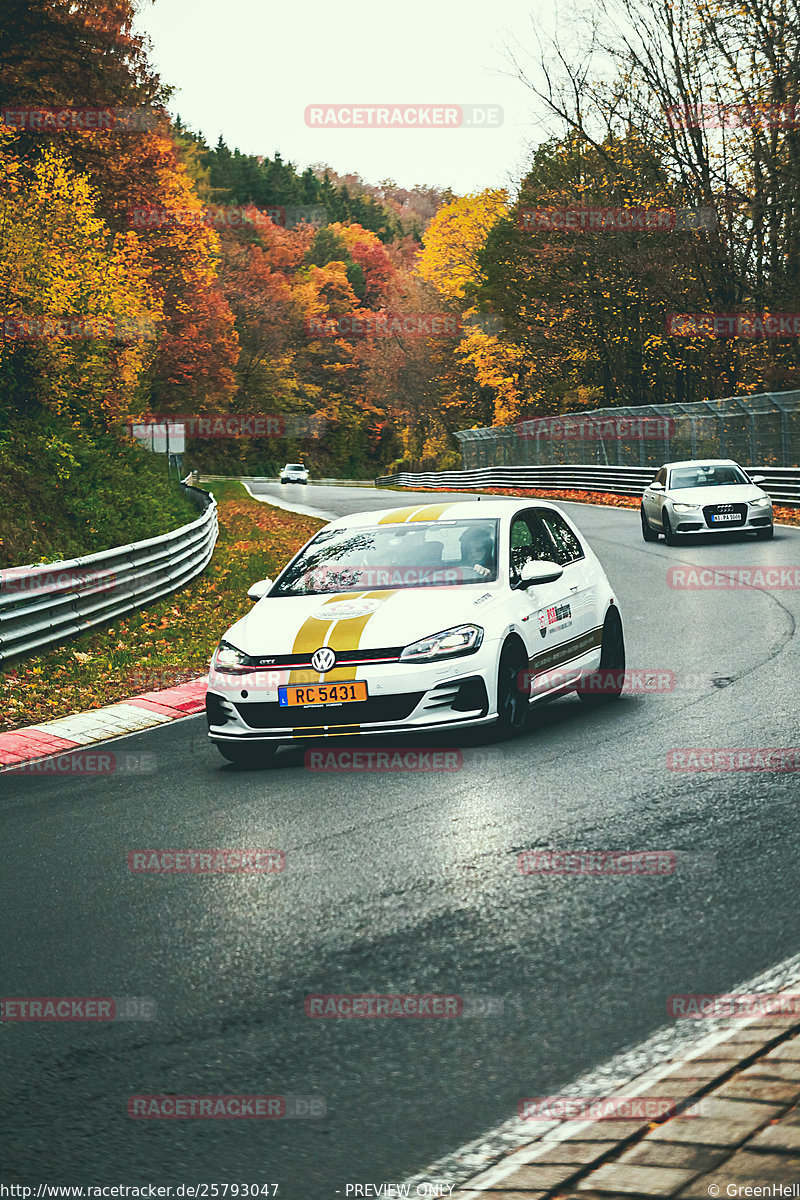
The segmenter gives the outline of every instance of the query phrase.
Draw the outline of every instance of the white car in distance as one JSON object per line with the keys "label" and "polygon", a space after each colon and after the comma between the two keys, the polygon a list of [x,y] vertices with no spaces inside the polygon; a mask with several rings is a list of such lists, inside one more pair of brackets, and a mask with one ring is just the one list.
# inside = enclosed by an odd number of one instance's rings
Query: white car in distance
{"label": "white car in distance", "polygon": [[308,485],[308,472],[304,465],[300,463],[287,463],[281,471],[280,476],[280,484],[292,483]]}
{"label": "white car in distance", "polygon": [[674,545],[688,535],[705,535],[728,531],[752,532],[759,540],[773,537],[773,518],[772,501],[759,485],[765,481],[763,476],[755,475],[751,477],[733,460],[726,459],[681,460],[663,465],[643,494],[640,509],[642,535],[645,542],[655,542],[662,533],[667,545]]}

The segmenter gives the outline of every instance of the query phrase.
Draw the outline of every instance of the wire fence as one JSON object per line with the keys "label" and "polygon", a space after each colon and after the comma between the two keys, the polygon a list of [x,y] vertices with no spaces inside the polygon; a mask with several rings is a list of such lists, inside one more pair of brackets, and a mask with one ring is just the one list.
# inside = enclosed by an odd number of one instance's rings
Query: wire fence
{"label": "wire fence", "polygon": [[653,406],[621,406],[522,421],[514,425],[472,429],[454,433],[460,444],[463,469],[470,470],[493,466],[533,466],[578,464],[606,466],[660,466],[663,462],[702,458],[731,458],[746,466],[796,467],[800,459],[800,390],[681,404],[676,403]]}

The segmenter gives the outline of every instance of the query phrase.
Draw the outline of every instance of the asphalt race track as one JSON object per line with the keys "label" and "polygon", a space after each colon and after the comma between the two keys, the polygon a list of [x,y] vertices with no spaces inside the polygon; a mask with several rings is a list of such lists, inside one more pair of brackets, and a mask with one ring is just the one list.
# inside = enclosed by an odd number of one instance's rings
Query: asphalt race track
{"label": "asphalt race track", "polygon": [[[520,1097],[556,1094],[574,1078],[666,1025],[669,994],[725,992],[798,951],[798,775],[787,771],[677,772],[666,767],[672,747],[800,747],[798,589],[675,590],[666,585],[670,565],[800,567],[800,529],[778,527],[771,543],[724,535],[674,548],[642,542],[637,511],[564,505],[591,540],[619,597],[630,667],[675,673],[674,690],[632,693],[601,711],[590,711],[572,696],[537,711],[526,735],[511,744],[478,746],[475,734],[423,744],[463,748],[463,770],[436,774],[321,774],[305,771],[302,750],[285,751],[264,771],[236,770],[206,743],[203,718],[192,718],[126,739],[117,746],[154,756],[149,775],[104,778],[0,777],[2,903],[10,917],[0,972],[3,995],[135,997],[156,1001],[157,1019],[108,1023],[15,1023],[0,1025],[6,1182],[195,1184],[227,1181],[280,1184],[279,1200],[333,1200],[348,1184],[400,1180],[513,1115]],[[134,1120],[125,1112],[128,1096],[160,1094],[267,1094],[323,1098],[325,1117],[288,1120]],[[503,1000],[503,1012],[454,1020],[318,1020],[303,1012],[308,993],[446,993]],[[128,850],[153,847],[274,847],[286,852],[286,871],[269,877],[134,875],[126,868]],[[607,878],[523,876],[516,855],[529,848],[682,850],[674,876]],[[412,503],[414,494],[353,488],[258,485],[255,490],[334,514]],[[421,503],[448,498],[424,492]]]}

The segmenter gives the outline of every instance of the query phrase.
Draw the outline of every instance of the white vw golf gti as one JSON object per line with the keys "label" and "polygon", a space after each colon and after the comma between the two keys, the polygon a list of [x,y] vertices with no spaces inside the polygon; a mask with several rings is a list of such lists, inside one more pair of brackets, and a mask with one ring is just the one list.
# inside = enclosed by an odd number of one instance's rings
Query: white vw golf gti
{"label": "white vw golf gti", "polygon": [[209,735],[225,758],[239,764],[257,763],[282,744],[326,737],[453,729],[462,726],[494,726],[498,736],[511,736],[524,728],[530,704],[574,691],[587,700],[611,699],[622,691],[625,662],[622,623],[613,591],[595,554],[566,515],[554,505],[532,500],[475,500],[361,513],[334,521],[316,534],[274,581],[262,579],[249,590],[255,606],[226,632],[212,659],[207,700]]}

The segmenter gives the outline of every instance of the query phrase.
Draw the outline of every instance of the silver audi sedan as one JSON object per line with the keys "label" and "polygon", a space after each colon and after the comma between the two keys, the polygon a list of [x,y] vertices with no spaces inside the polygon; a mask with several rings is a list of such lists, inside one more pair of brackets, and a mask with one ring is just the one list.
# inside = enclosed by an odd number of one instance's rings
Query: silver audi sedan
{"label": "silver audi sedan", "polygon": [[667,544],[674,545],[686,535],[715,533],[728,530],[752,533],[761,540],[773,537],[773,514],[771,498],[757,485],[764,482],[764,476],[750,476],[732,459],[706,459],[674,462],[663,465],[643,494],[640,509],[642,535],[645,541],[654,543],[662,533]]}

